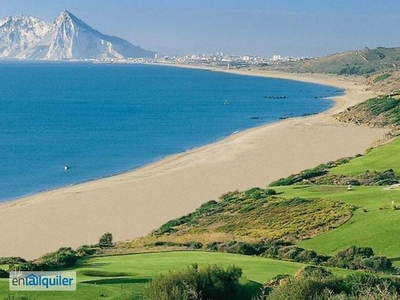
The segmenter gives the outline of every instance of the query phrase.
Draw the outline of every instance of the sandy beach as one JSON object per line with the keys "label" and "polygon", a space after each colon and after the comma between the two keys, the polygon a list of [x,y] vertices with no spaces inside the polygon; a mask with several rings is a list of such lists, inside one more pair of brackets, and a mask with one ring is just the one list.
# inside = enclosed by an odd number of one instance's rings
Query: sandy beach
{"label": "sandy beach", "polygon": [[152,164],[130,172],[107,178],[73,186],[50,191],[0,205],[0,237],[1,243],[0,256],[21,256],[27,259],[31,259],[64,246],[76,247],[85,244],[97,243],[100,236],[106,232],[111,232],[117,242],[145,235],[165,222],[190,212],[206,201],[217,198],[223,193],[237,189],[242,190],[257,186],[266,187],[269,182],[313,166],[342,157],[362,153],[389,130],[338,123],[332,118],[333,114],[373,96],[372,92],[367,92],[362,79],[324,75],[304,75],[257,71],[240,71],[224,70],[247,75],[276,77],[336,86],[345,89],[345,95],[335,98],[335,107],[321,114],[307,117],[290,119],[237,133],[221,141],[179,154],[168,157]]}

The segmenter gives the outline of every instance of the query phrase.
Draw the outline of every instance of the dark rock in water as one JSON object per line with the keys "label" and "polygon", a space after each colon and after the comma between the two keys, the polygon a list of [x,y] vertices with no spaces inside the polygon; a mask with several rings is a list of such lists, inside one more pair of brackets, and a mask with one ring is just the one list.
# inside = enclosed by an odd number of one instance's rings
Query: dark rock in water
{"label": "dark rock in water", "polygon": [[271,99],[284,99],[287,97],[285,96],[280,96],[266,95],[268,96],[264,96],[264,98]]}
{"label": "dark rock in water", "polygon": [[306,116],[316,115],[318,113],[307,113],[302,115],[303,117]]}

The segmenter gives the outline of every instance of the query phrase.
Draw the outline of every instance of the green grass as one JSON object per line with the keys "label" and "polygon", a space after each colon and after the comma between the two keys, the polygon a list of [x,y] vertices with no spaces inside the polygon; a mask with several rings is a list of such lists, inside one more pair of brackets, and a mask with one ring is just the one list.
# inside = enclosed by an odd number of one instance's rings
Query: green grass
{"label": "green grass", "polygon": [[392,258],[396,258],[400,257],[400,239],[398,238],[400,225],[400,210],[395,211],[391,209],[391,204],[392,200],[396,201],[398,206],[400,202],[400,190],[383,190],[382,187],[354,187],[354,191],[347,191],[346,186],[291,186],[289,187],[276,187],[277,192],[283,192],[282,196],[291,197],[295,196],[304,197],[322,197],[326,199],[338,200],[358,207],[351,219],[341,226],[328,232],[311,239],[305,240],[299,243],[298,246],[308,249],[314,250],[322,254],[332,255],[338,251],[352,245],[372,247],[377,255],[383,255]]}
{"label": "green grass", "polygon": [[[211,264],[217,264],[224,267],[234,265],[243,269],[244,282],[251,282],[262,283],[279,274],[293,274],[305,265],[298,263],[280,261],[257,257],[225,253],[190,251],[180,251],[178,252],[168,252],[98,257],[92,257],[81,262],[80,266],[72,270],[77,270],[78,284],[76,292],[27,292],[11,293],[8,289],[8,280],[4,279],[0,280],[0,299],[9,294],[14,295],[28,295],[37,299],[101,299],[100,294],[106,295],[105,299],[133,299],[131,297],[140,295],[149,279],[155,275],[173,270],[182,269],[196,263],[200,266]],[[344,276],[352,273],[348,270],[332,269],[336,275]]]}
{"label": "green grass", "polygon": [[347,163],[331,169],[329,170],[333,174],[340,175],[340,174],[353,176],[363,174],[366,170],[373,171],[383,171],[389,169],[393,169],[396,174],[400,174],[400,138],[398,138],[392,142],[378,147],[373,149],[365,155],[354,159]]}
{"label": "green grass", "polygon": [[374,79],[374,83],[381,81],[383,81],[391,76],[391,74],[389,73],[385,73],[383,74],[378,76]]}

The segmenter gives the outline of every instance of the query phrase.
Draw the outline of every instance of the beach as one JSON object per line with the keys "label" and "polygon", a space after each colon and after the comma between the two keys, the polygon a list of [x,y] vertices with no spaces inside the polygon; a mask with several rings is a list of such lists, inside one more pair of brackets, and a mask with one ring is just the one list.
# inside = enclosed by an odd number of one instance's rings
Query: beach
{"label": "beach", "polygon": [[345,94],[335,98],[335,106],[329,110],[317,115],[290,119],[236,133],[223,140],[182,153],[171,156],[133,171],[110,177],[72,186],[49,191],[0,205],[1,246],[0,256],[20,256],[30,260],[62,247],[77,247],[81,245],[97,243],[100,236],[106,232],[112,232],[115,241],[123,241],[146,235],[167,221],[191,212],[203,203],[229,191],[246,189],[254,187],[265,187],[272,181],[320,164],[343,157],[361,154],[387,133],[388,129],[372,128],[336,122],[332,115],[362,101],[375,96],[373,92],[368,91],[360,78],[310,74],[296,74],[250,70],[244,71],[216,69],[212,71],[232,72],[245,75],[273,77],[324,84],[345,89]]}

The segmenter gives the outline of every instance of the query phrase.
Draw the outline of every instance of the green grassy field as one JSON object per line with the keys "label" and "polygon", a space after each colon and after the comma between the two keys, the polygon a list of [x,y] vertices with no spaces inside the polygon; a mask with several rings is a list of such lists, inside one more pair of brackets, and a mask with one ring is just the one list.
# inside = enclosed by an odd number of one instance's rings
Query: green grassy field
{"label": "green grassy field", "polygon": [[400,137],[392,142],[382,146],[375,148],[371,151],[365,155],[354,159],[347,163],[331,169],[330,170],[331,174],[341,175],[339,174],[348,175],[358,175],[365,172],[366,170],[373,171],[383,171],[388,169],[392,169],[396,174],[400,174]]}
{"label": "green grassy field", "polygon": [[351,191],[347,191],[346,186],[316,186],[300,186],[276,187],[277,192],[282,192],[281,196],[288,197],[318,197],[342,201],[346,203],[354,205],[358,207],[351,219],[341,226],[328,232],[311,239],[300,242],[298,246],[308,249],[312,249],[322,254],[332,255],[338,251],[352,245],[372,247],[377,255],[384,255],[394,259],[400,257],[400,241],[398,237],[400,225],[400,210],[391,210],[391,201],[397,201],[400,205],[400,190],[385,190],[381,187],[356,187]]}
{"label": "green grassy field", "polygon": [[[201,266],[212,264],[216,264],[226,267],[232,264],[243,269],[244,282],[262,283],[279,274],[293,274],[305,265],[304,264],[280,261],[257,257],[225,253],[190,251],[181,251],[177,252],[169,252],[112,256],[92,257],[82,261],[79,267],[72,269],[77,271],[78,283],[77,292],[9,292],[8,287],[8,279],[0,279],[0,300],[9,295],[28,295],[36,299],[132,299],[142,293],[146,284],[154,275],[172,270],[183,269],[197,262]],[[348,275],[350,271],[338,269],[332,269],[338,275]]]}

